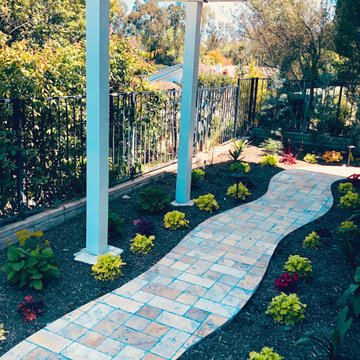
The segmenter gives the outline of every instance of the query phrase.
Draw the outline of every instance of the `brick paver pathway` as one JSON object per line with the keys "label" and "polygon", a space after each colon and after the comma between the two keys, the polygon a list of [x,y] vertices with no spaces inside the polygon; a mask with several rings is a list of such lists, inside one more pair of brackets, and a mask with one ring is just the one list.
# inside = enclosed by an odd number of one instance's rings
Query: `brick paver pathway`
{"label": "brick paver pathway", "polygon": [[257,288],[264,274],[275,247],[285,235],[323,215],[329,210],[333,202],[330,186],[333,181],[338,180],[337,176],[294,170],[286,170],[273,177],[266,195],[256,201],[239,206],[208,219],[193,230],[168,254],[149,270],[118,289],[73,311],[34,334],[16,346],[0,359],[7,360],[73,359],[108,360],[112,359],[135,360],[175,359],[191,346],[227,322],[238,313]]}

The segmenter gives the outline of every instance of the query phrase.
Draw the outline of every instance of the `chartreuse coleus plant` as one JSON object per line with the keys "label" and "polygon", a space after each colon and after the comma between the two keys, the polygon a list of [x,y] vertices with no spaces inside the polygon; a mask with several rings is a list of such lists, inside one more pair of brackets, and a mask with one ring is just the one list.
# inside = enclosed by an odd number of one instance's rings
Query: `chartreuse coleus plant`
{"label": "chartreuse coleus plant", "polygon": [[235,184],[231,186],[227,189],[227,191],[226,195],[232,197],[236,199],[237,198],[243,200],[245,200],[248,196],[252,195],[251,194],[245,185],[241,182],[240,181],[237,189],[237,184]]}
{"label": "chartreuse coleus plant", "polygon": [[232,163],[230,166],[230,171],[233,172],[239,172],[245,174],[249,173],[251,169],[249,164],[244,162],[239,162],[241,163],[235,162],[237,163]]}
{"label": "chartreuse coleus plant", "polygon": [[304,344],[311,344],[316,346],[320,348],[325,351],[329,359],[330,360],[337,360],[337,355],[338,349],[341,341],[350,327],[352,323],[352,318],[346,319],[348,311],[348,307],[346,305],[341,311],[339,316],[334,330],[330,334],[330,339],[328,339],[318,336],[313,332],[309,332],[302,338],[295,342],[296,346]]}
{"label": "chartreuse coleus plant", "polygon": [[360,202],[359,195],[355,192],[348,191],[345,195],[340,198],[340,207],[344,208],[353,209],[358,209],[360,205]]}
{"label": "chartreuse coleus plant", "polygon": [[171,230],[176,230],[183,227],[188,227],[189,225],[189,221],[185,219],[185,214],[181,212],[177,211],[172,211],[167,213],[164,217],[164,227]]}
{"label": "chartreuse coleus plant", "polygon": [[195,204],[200,210],[204,210],[210,212],[210,213],[214,211],[219,209],[219,206],[213,195],[209,193],[209,194],[201,196],[200,196],[196,199],[193,200]]}
{"label": "chartreuse coleus plant", "polygon": [[278,164],[278,158],[276,156],[272,155],[268,155],[263,157],[262,158],[260,162],[261,165],[271,167],[276,167]]}
{"label": "chartreuse coleus plant", "polygon": [[16,233],[19,241],[19,246],[15,246],[9,245],[7,253],[7,260],[1,268],[7,275],[7,280],[12,283],[17,284],[21,287],[26,286],[32,287],[37,290],[41,290],[45,279],[58,275],[59,273],[58,267],[59,263],[54,257],[53,252],[48,241],[43,239],[43,234],[41,231],[31,233],[25,230]]}
{"label": "chartreuse coleus plant", "polygon": [[281,360],[285,358],[281,356],[273,351],[273,348],[265,347],[263,347],[260,353],[254,351],[250,352],[249,356],[247,360]]}
{"label": "chartreuse coleus plant", "polygon": [[155,213],[164,210],[166,206],[170,203],[170,197],[162,188],[158,187],[151,187],[141,191],[137,202],[141,210],[151,213]]}
{"label": "chartreuse coleus plant", "polygon": [[346,291],[345,291],[340,299],[340,307],[344,307],[350,298],[352,304],[353,310],[356,317],[359,317],[360,313],[360,267],[357,267],[353,280],[353,282]]}
{"label": "chartreuse coleus plant", "polygon": [[305,257],[302,257],[298,255],[290,255],[287,262],[286,262],[284,266],[284,270],[291,275],[298,274],[301,278],[305,278],[313,276],[312,275],[312,270],[311,261]]}
{"label": "chartreuse coleus plant", "polygon": [[155,236],[151,236],[147,237],[145,235],[137,234],[136,235],[134,239],[130,240],[131,244],[130,249],[133,253],[137,253],[146,254],[151,250],[154,245],[153,241],[155,238]]}
{"label": "chartreuse coleus plant", "polygon": [[313,231],[306,237],[305,238],[303,242],[303,247],[305,248],[309,248],[313,250],[318,250],[322,247],[322,243],[320,240],[320,236],[314,231]]}
{"label": "chartreuse coleus plant", "polygon": [[308,163],[314,164],[317,163],[316,156],[313,154],[308,153],[303,159],[303,161],[307,162]]}
{"label": "chartreuse coleus plant", "polygon": [[266,312],[265,313],[273,317],[274,321],[288,326],[293,325],[297,323],[302,322],[305,317],[305,311],[306,305],[301,303],[299,299],[295,293],[287,295],[282,292],[281,294],[273,298],[270,303]]}
{"label": "chartreuse coleus plant", "polygon": [[349,192],[355,192],[355,190],[352,183],[350,182],[346,182],[348,183],[343,183],[339,184],[338,189],[338,191],[344,194],[348,193]]}
{"label": "chartreuse coleus plant", "polygon": [[0,323],[0,341],[2,341],[6,339],[6,338],[5,334],[9,332],[4,329],[4,324],[2,323]]}
{"label": "chartreuse coleus plant", "polygon": [[122,267],[127,264],[122,260],[120,256],[109,253],[102,255],[98,255],[96,263],[92,267],[93,275],[95,279],[103,281],[108,281],[116,279],[122,276]]}

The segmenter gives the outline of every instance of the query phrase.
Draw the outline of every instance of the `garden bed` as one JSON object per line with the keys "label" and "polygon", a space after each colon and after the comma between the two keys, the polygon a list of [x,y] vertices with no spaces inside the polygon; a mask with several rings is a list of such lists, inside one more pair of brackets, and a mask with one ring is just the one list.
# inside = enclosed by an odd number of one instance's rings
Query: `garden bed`
{"label": "garden bed", "polygon": [[[338,303],[341,295],[351,282],[354,272],[342,252],[337,247],[339,236],[337,229],[341,222],[347,220],[354,211],[340,209],[338,205],[340,195],[337,189],[338,182],[331,186],[335,200],[332,208],[327,214],[313,222],[304,226],[285,237],[278,246],[271,260],[265,275],[258,289],[241,311],[232,321],[183,354],[180,360],[203,359],[246,360],[251,351],[259,352],[264,346],[273,347],[276,352],[288,360],[329,359],[324,354],[315,350],[314,345],[302,345],[296,348],[293,344],[311,330],[324,339],[329,338],[330,331],[334,328],[337,317],[340,311]],[[298,288],[296,292],[302,303],[307,304],[305,319],[303,323],[289,327],[274,322],[265,312],[272,298],[280,294],[274,284],[275,279],[281,276],[283,267],[289,256],[295,254],[305,256],[311,260],[313,269],[313,277],[299,282]],[[360,321],[351,313],[354,319],[351,327],[340,346],[339,359],[360,359]],[[305,237],[313,230],[320,234],[323,247],[318,251],[303,248],[302,243]]]}
{"label": "garden bed", "polygon": [[[166,230],[163,226],[164,212],[156,215],[149,215],[142,213],[137,209],[136,202],[139,190],[129,192],[130,199],[118,199],[110,204],[110,209],[124,219],[122,234],[119,239],[110,241],[110,244],[125,249],[122,258],[127,264],[123,269],[123,275],[119,280],[108,282],[101,282],[94,279],[91,274],[91,266],[74,261],[73,254],[85,247],[85,216],[77,217],[57,227],[45,232],[45,238],[49,240],[54,251],[55,256],[60,262],[60,275],[49,282],[41,292],[26,288],[19,289],[17,286],[9,284],[4,273],[0,273],[0,323],[4,323],[5,330],[10,331],[6,335],[6,340],[0,342],[0,356],[25,338],[76,308],[117,288],[139,275],[156,263],[172,249],[190,230],[209,217],[215,215],[200,210],[196,207],[185,207],[177,210],[183,211],[190,222],[189,228],[174,231]],[[192,198],[212,192],[220,206],[219,213],[235,206],[235,200],[226,196],[226,191],[229,186],[234,184],[234,179],[230,175],[229,168],[230,162],[207,166],[205,180],[192,190]],[[134,255],[130,250],[130,239],[134,237],[135,229],[132,221],[145,216],[154,222],[156,230],[155,246],[148,255]],[[253,185],[249,190],[252,194],[246,201],[250,202],[261,196],[266,192],[270,180],[281,168],[264,168],[257,164],[250,163],[251,171],[248,177]],[[37,300],[44,300],[44,314],[33,321],[24,323],[20,315],[17,311],[17,306],[27,295],[31,295]],[[168,173],[157,185],[161,186],[173,199],[175,195],[175,174]],[[0,265],[6,261],[6,248],[0,251]]]}

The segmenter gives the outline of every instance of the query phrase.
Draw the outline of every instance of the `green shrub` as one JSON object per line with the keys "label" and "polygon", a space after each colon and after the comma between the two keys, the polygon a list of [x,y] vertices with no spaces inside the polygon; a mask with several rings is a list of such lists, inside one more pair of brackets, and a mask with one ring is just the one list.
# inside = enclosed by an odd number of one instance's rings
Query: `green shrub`
{"label": "green shrub", "polygon": [[251,169],[249,164],[245,163],[246,162],[242,162],[240,163],[237,162],[230,165],[230,171],[233,172],[239,172],[245,174],[249,173]]}
{"label": "green shrub", "polygon": [[262,160],[260,162],[261,165],[271,167],[276,167],[278,164],[278,160],[276,156],[270,155],[269,155],[262,157]]}
{"label": "green shrub", "polygon": [[152,187],[143,190],[140,192],[140,196],[137,202],[142,210],[151,213],[159,212],[165,209],[165,208],[170,202],[170,197],[162,188],[158,187]]}
{"label": "green shrub", "polygon": [[189,221],[185,219],[185,214],[181,212],[177,211],[172,211],[167,213],[164,217],[164,227],[171,230],[176,230],[182,227],[188,227]]}
{"label": "green shrub", "polygon": [[116,238],[121,235],[121,234],[123,230],[123,219],[121,219],[119,215],[110,211],[108,213],[108,235],[109,239],[113,239]]}
{"label": "green shrub", "polygon": [[313,250],[319,250],[322,246],[319,235],[315,232],[313,231],[304,239],[303,243],[303,247],[305,248],[309,248]]}
{"label": "green shrub", "polygon": [[133,253],[137,253],[146,254],[151,250],[154,245],[153,241],[155,238],[155,236],[151,236],[147,237],[143,235],[139,234],[136,234],[136,237],[131,240],[130,239],[131,243],[130,249]]}
{"label": "green shrub", "polygon": [[302,257],[298,255],[290,255],[288,259],[288,260],[284,266],[284,270],[291,275],[296,274],[296,272],[299,276],[304,278],[313,276],[312,275],[312,270],[311,261],[305,257]]}
{"label": "green shrub", "polygon": [[251,194],[245,185],[244,186],[242,182],[239,182],[238,188],[238,192],[237,189],[237,184],[235,184],[231,186],[227,189],[227,191],[226,195],[231,197],[236,198],[243,200],[247,199],[245,198],[247,197],[251,195]]}
{"label": "green shrub", "polygon": [[254,351],[250,352],[248,360],[281,360],[285,358],[283,357],[278,354],[274,352],[273,353],[273,348],[265,347],[263,349],[262,347],[261,353],[258,353]]}
{"label": "green shrub", "polygon": [[192,172],[192,184],[193,186],[197,186],[199,182],[203,180],[205,176],[205,172],[203,170],[199,169],[194,169]]}
{"label": "green shrub", "polygon": [[4,329],[4,324],[2,323],[0,323],[0,341],[2,341],[6,339],[6,338],[5,334],[9,332]]}
{"label": "green shrub", "polygon": [[342,235],[346,235],[353,232],[353,230],[356,230],[358,228],[356,224],[352,221],[344,221],[346,222],[342,222],[340,227],[338,228],[338,232],[342,234]]}
{"label": "green shrub", "polygon": [[306,305],[301,303],[298,298],[296,294],[292,294],[286,295],[285,293],[281,293],[281,294],[273,298],[265,314],[271,315],[274,319],[275,322],[282,324],[289,325],[293,325],[297,323],[302,322],[305,317],[305,311]]}
{"label": "green shrub", "polygon": [[303,161],[307,162],[308,163],[314,164],[317,163],[316,156],[313,154],[308,153],[303,159]]}
{"label": "green shrub", "polygon": [[338,189],[338,191],[344,194],[348,193],[349,192],[355,192],[355,190],[352,183],[348,182],[347,183],[343,183],[339,184]]}
{"label": "green shrub", "polygon": [[122,266],[126,265],[126,263],[122,261],[121,257],[118,255],[114,255],[110,253],[105,254],[97,256],[97,262],[92,267],[93,275],[95,279],[103,281],[108,281],[116,279],[122,276]]}
{"label": "green shrub", "polygon": [[271,138],[269,138],[264,141],[264,142],[260,144],[260,148],[264,151],[269,155],[281,155],[283,146],[282,142],[280,140],[276,140]]}
{"label": "green shrub", "polygon": [[340,207],[344,208],[355,209],[359,208],[360,204],[360,200],[358,194],[355,192],[349,192],[340,198]]}
{"label": "green shrub", "polygon": [[199,209],[207,211],[211,213],[212,212],[215,210],[218,210],[219,208],[217,201],[214,199],[214,195],[213,195],[209,193],[209,194],[201,196],[200,195],[197,199],[193,199],[195,204]]}

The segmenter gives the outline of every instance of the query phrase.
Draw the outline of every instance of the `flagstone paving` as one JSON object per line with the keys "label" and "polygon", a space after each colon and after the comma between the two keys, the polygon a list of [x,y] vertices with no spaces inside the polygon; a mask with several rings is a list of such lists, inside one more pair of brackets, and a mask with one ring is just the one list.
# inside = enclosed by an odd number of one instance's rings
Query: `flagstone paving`
{"label": "flagstone paving", "polygon": [[271,257],[279,241],[289,233],[323,215],[331,208],[333,200],[330,188],[332,183],[341,177],[298,170],[286,170],[274,176],[265,195],[256,201],[239,206],[210,218],[191,231],[174,249],[149,270],[116,290],[77,309],[39,331],[20,343],[2,357],[3,360],[17,359],[30,360],[50,359],[99,360],[119,359],[124,360],[147,360],[176,359],[188,348],[233,318],[255,292],[265,272]]}

